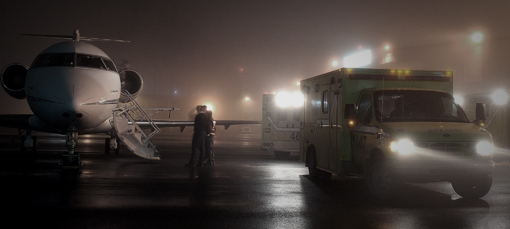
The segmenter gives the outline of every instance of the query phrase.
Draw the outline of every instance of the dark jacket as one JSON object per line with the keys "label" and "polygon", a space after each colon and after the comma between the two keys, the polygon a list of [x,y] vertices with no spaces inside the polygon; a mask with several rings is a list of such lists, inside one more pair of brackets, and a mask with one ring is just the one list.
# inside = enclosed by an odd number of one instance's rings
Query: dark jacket
{"label": "dark jacket", "polygon": [[194,122],[194,130],[195,132],[206,131],[208,130],[209,121],[205,113],[200,113],[196,115]]}

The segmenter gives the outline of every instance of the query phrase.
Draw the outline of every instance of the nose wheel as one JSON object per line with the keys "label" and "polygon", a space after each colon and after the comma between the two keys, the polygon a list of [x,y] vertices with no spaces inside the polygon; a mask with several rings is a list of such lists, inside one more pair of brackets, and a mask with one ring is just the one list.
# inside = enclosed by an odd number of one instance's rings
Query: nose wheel
{"label": "nose wheel", "polygon": [[120,140],[117,138],[113,136],[110,138],[105,138],[105,145],[104,143],[105,154],[109,154],[111,149],[113,149],[115,153],[115,154],[119,154],[120,150]]}
{"label": "nose wheel", "polygon": [[68,131],[66,135],[66,143],[68,151],[62,155],[62,159],[60,165],[61,165],[63,169],[78,169],[82,165],[80,157],[80,155],[74,151],[77,145],[77,141],[78,133],[74,131]]}

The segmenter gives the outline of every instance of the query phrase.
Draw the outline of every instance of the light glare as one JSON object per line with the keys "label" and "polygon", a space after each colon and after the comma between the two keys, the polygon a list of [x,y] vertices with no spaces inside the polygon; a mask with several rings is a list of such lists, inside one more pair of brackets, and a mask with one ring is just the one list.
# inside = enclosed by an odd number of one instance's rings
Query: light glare
{"label": "light glare", "polygon": [[463,106],[464,102],[464,101],[463,97],[458,95],[454,95],[453,97],[454,97],[455,104],[456,103],[461,106]]}
{"label": "light glare", "polygon": [[481,42],[483,39],[483,34],[480,32],[475,32],[471,37],[472,41],[476,42],[477,43]]}
{"label": "light glare", "polygon": [[493,102],[497,105],[502,105],[506,103],[508,101],[509,97],[509,96],[507,92],[503,90],[497,90],[491,95]]}
{"label": "light glare", "polygon": [[412,141],[405,139],[401,139],[403,140],[396,141],[392,141],[390,144],[390,150],[394,152],[397,152],[402,155],[407,155],[415,152],[415,149],[414,144]]}
{"label": "light glare", "polygon": [[371,64],[372,60],[372,54],[371,50],[365,50],[358,52],[348,56],[343,59],[344,67],[359,67]]}
{"label": "light glare", "polygon": [[494,152],[495,148],[494,147],[490,142],[486,141],[481,141],[477,143],[476,148],[477,153],[481,155],[490,155]]}
{"label": "light glare", "polygon": [[287,92],[281,92],[276,95],[275,101],[277,106],[285,108],[291,106],[295,107],[299,107],[303,105],[304,101],[304,95],[299,92],[295,92],[291,94]]}
{"label": "light glare", "polygon": [[211,104],[206,104],[205,107],[206,105],[206,110],[211,111],[213,111],[213,108]]}

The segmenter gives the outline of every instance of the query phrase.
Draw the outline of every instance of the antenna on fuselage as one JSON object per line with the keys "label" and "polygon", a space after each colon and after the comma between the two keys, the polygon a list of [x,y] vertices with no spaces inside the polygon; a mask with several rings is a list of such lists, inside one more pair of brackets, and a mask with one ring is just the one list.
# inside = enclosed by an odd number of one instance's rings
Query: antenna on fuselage
{"label": "antenna on fuselage", "polygon": [[129,40],[111,39],[97,38],[85,37],[81,37],[78,29],[75,29],[72,36],[64,35],[52,35],[32,34],[19,34],[21,35],[30,36],[47,37],[52,38],[67,39],[71,39],[74,41],[81,41],[79,40],[86,41],[105,41],[124,42],[130,42]]}
{"label": "antenna on fuselage", "polygon": [[79,41],[80,36],[79,35],[79,30],[78,29],[74,29],[73,32],[73,41]]}

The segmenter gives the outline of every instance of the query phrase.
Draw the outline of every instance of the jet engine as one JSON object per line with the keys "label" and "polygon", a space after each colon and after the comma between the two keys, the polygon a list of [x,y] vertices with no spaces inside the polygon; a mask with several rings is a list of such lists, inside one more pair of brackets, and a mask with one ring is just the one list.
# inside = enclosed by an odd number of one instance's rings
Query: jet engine
{"label": "jet engine", "polygon": [[14,64],[10,64],[3,69],[1,76],[1,80],[2,86],[6,92],[8,94],[13,97],[17,99],[26,99],[25,88],[25,84],[26,76],[28,71],[28,67],[22,64],[16,63],[12,63]]}
{"label": "jet engine", "polygon": [[126,90],[130,93],[134,100],[140,94],[143,88],[143,81],[141,75],[137,72],[133,70],[129,69],[125,69],[127,70],[123,70],[119,73],[121,80],[121,86],[122,92],[120,97],[119,102],[124,103],[130,102],[133,99],[131,99],[122,91]]}

